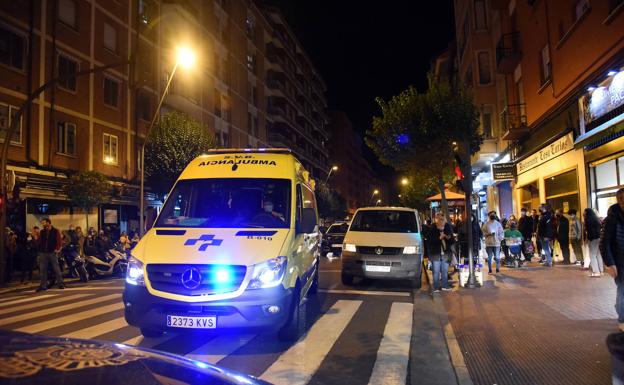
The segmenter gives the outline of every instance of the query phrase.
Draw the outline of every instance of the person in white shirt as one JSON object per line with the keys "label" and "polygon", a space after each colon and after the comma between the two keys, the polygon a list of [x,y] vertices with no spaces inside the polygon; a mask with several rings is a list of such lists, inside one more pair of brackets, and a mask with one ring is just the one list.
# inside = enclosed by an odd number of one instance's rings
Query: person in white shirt
{"label": "person in white shirt", "polygon": [[500,272],[500,252],[501,242],[504,238],[504,230],[501,224],[497,219],[496,212],[492,211],[488,214],[489,219],[482,225],[482,232],[485,239],[486,251],[488,258],[488,264],[489,274],[492,274],[492,259],[494,259],[496,263],[496,273]]}

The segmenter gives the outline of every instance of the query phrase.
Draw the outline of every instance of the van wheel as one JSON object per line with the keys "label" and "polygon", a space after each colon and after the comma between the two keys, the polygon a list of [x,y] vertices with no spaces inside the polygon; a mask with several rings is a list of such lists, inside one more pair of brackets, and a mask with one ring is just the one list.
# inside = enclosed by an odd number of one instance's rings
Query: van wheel
{"label": "van wheel", "polygon": [[295,341],[304,333],[306,324],[306,305],[300,303],[300,289],[297,287],[290,309],[290,313],[287,322],[278,332],[278,338],[283,341]]}
{"label": "van wheel", "polygon": [[342,274],[341,272],[341,280],[343,285],[349,285],[349,286],[353,285],[354,279],[353,275],[348,274],[343,272]]}
{"label": "van wheel", "polygon": [[141,333],[144,337],[149,338],[154,338],[161,337],[164,333],[163,331],[157,330],[144,328],[140,328]]}
{"label": "van wheel", "polygon": [[418,274],[414,278],[413,277],[411,282],[412,288],[416,289],[420,289],[422,285],[422,266],[419,270]]}

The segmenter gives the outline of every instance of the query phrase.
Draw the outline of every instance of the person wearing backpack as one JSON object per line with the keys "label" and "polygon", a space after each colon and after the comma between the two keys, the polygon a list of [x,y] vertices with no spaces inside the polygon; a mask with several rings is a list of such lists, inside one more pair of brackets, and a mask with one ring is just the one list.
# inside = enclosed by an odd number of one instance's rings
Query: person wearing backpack
{"label": "person wearing backpack", "polygon": [[594,210],[590,208],[586,208],[584,211],[584,241],[588,244],[591,272],[590,277],[602,277],[604,270],[603,262],[599,248],[601,224],[599,219]]}

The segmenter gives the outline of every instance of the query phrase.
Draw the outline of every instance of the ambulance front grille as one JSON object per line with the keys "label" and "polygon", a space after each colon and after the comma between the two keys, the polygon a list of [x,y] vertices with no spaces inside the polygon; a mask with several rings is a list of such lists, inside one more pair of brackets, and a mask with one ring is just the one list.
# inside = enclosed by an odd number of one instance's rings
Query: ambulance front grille
{"label": "ambulance front grille", "polygon": [[[195,264],[197,265],[181,264],[147,264],[147,277],[153,289],[174,294],[190,296],[195,296],[219,294],[233,292],[238,290],[243,281],[246,274],[246,266],[238,265],[229,265],[226,267],[228,272],[228,279],[223,282],[216,282],[215,268],[223,269],[224,265]],[[200,273],[199,284],[195,287],[195,281],[183,283],[183,276],[187,271],[193,269]]]}

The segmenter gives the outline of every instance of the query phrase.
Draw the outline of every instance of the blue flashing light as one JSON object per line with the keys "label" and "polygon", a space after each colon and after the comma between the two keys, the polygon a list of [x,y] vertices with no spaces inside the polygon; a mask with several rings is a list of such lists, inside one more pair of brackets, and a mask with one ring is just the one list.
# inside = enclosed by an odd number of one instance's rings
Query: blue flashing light
{"label": "blue flashing light", "polygon": [[194,364],[198,367],[203,369],[207,369],[209,367],[206,363],[198,361],[194,361]]}
{"label": "blue flashing light", "polygon": [[232,280],[232,275],[230,269],[227,267],[220,267],[216,268],[213,274],[214,274],[214,281],[219,284],[227,284],[231,282]]}
{"label": "blue flashing light", "polygon": [[617,75],[618,71],[612,70],[608,72],[607,76],[613,76]]}
{"label": "blue flashing light", "polygon": [[405,145],[409,143],[409,135],[404,133],[405,134],[401,134],[396,137],[396,142],[401,145]]}

